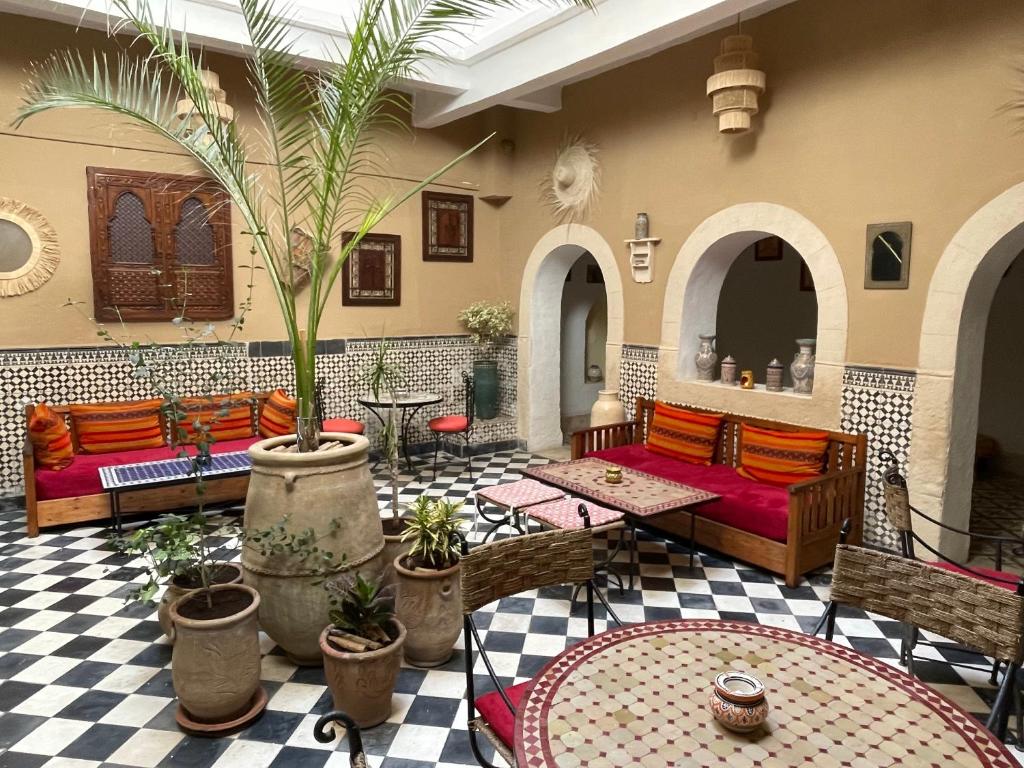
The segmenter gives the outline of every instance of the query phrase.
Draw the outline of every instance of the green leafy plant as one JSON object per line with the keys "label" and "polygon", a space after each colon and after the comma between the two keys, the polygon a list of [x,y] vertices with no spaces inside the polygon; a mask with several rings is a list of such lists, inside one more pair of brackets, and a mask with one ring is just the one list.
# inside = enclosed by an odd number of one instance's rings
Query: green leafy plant
{"label": "green leafy plant", "polygon": [[[272,285],[291,345],[301,425],[315,424],[316,345],[320,323],[344,263],[365,236],[401,205],[481,146],[489,136],[406,190],[381,197],[374,192],[385,155],[378,143],[384,132],[409,130],[411,98],[393,88],[439,57],[450,33],[467,30],[495,9],[526,6],[524,0],[362,0],[354,20],[348,26],[348,46],[332,49],[332,62],[312,71],[302,63],[290,16],[273,0],[240,0],[241,17],[248,36],[244,46],[257,126],[245,133],[256,137],[258,164],[250,162],[250,149],[234,120],[224,121],[204,82],[205,56],[186,33],[174,33],[168,16],[159,23],[148,0],[111,0],[111,6],[125,21],[113,25],[113,32],[134,31],[135,40],[112,59],[103,53],[58,52],[32,67],[15,126],[41,113],[60,108],[95,108],[129,120],[172,142],[224,188],[234,204]],[[291,232],[299,226],[309,235],[309,290],[302,307],[296,298],[303,281],[295,265],[297,243]],[[548,0],[553,4],[593,7],[593,0]],[[193,105],[183,117],[178,114],[178,101]],[[299,449],[312,449],[315,440],[302,439]],[[343,241],[346,229],[355,234]]]}
{"label": "green leafy plant", "polygon": [[[391,359],[391,342],[386,338],[381,338],[370,364],[365,372],[365,379],[374,399],[380,403],[382,395],[389,397],[393,401],[397,401],[397,390],[401,383],[403,374],[400,365]],[[381,434],[383,457],[388,467],[391,484],[392,498],[391,504],[393,525],[397,528],[400,524],[399,497],[399,481],[400,467],[399,444],[400,440],[397,409],[388,407]]]}
{"label": "green leafy plant", "polygon": [[496,342],[511,332],[513,327],[514,312],[509,302],[494,303],[486,301],[478,301],[463,309],[458,315],[458,319],[470,333],[473,341],[481,347],[486,355],[491,356]]}
{"label": "green leafy plant", "polygon": [[459,560],[461,544],[461,531],[466,521],[458,518],[465,501],[454,502],[446,498],[432,499],[426,496],[421,496],[410,506],[411,516],[402,535],[402,541],[412,541],[408,555],[413,561],[425,566],[440,569],[451,567]]}
{"label": "green leafy plant", "polygon": [[317,580],[321,581],[345,569],[346,559],[344,554],[338,559],[331,550],[322,549],[318,544],[321,540],[340,529],[340,521],[335,517],[329,521],[326,532],[318,533],[313,527],[296,532],[290,531],[287,526],[291,515],[285,515],[274,525],[261,529],[248,529],[238,532],[243,545],[268,558],[287,558],[289,562],[305,567],[305,575],[314,576]]}
{"label": "green leafy plant", "polygon": [[353,575],[348,574],[330,580],[324,583],[332,606],[328,616],[334,628],[377,641],[391,640],[386,630],[388,624],[395,617],[395,607],[391,588],[382,586],[379,580],[365,580],[359,572]]}

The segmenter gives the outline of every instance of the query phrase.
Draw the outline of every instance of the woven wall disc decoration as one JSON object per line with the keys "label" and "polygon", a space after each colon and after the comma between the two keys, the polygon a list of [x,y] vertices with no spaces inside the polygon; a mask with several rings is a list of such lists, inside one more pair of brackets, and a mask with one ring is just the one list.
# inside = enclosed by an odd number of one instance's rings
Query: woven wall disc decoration
{"label": "woven wall disc decoration", "polygon": [[0,298],[21,295],[39,288],[52,276],[60,260],[60,251],[56,233],[44,216],[36,210],[25,204],[10,198],[0,197]]}
{"label": "woven wall disc decoration", "polygon": [[552,207],[559,220],[576,221],[584,218],[595,201],[599,190],[600,168],[597,161],[598,146],[577,136],[566,139],[558,151],[553,169],[543,183],[545,201]]}

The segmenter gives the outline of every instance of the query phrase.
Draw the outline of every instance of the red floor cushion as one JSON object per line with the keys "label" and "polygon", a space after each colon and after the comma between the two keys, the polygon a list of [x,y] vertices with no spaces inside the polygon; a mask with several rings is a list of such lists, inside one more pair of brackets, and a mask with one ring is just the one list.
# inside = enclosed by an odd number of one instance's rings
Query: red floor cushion
{"label": "red floor cushion", "polygon": [[928,563],[938,568],[974,578],[979,578],[1001,588],[1016,592],[1017,582],[1021,579],[1020,575],[1009,572],[1001,571],[975,566],[970,566],[970,571],[964,568],[945,561],[936,561]]}
{"label": "red floor cushion", "polygon": [[[104,493],[98,471],[100,467],[175,458],[181,453],[179,448],[162,447],[102,454],[77,454],[70,466],[60,471],[37,469],[35,474],[37,500],[58,499]],[[213,443],[211,447],[212,454],[243,450],[261,438],[255,437]]]}
{"label": "red floor cushion", "polygon": [[336,432],[354,434],[363,434],[364,430],[364,426],[361,422],[353,420],[341,418],[324,419],[322,432]]}
{"label": "red floor cushion", "polygon": [[588,455],[667,479],[721,495],[721,499],[700,505],[700,516],[772,540],[785,543],[788,535],[788,493],[786,489],[754,481],[740,476],[734,468],[720,464],[705,466],[688,463],[656,454],[642,445],[633,444],[593,452]]}
{"label": "red floor cushion", "polygon": [[[514,731],[515,713],[511,712],[498,691],[492,691],[476,699],[475,704],[477,710],[501,741],[512,748],[514,738]],[[527,681],[504,689],[513,705],[518,708],[531,681]]]}
{"label": "red floor cushion", "polygon": [[430,430],[435,432],[454,433],[465,431],[468,427],[468,418],[465,416],[456,416],[452,415],[433,418],[427,423]]}

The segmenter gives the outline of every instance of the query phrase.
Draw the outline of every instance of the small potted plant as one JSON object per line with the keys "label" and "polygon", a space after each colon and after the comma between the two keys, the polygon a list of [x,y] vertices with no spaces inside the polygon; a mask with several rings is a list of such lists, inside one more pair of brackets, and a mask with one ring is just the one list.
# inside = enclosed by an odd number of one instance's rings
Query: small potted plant
{"label": "small potted plant", "polygon": [[462,629],[460,574],[460,530],[464,521],[458,517],[464,503],[421,496],[410,507],[411,515],[401,538],[411,544],[408,554],[397,556],[394,563],[398,587],[397,616],[406,629],[405,658],[411,664],[421,667],[434,667],[445,663],[451,656],[454,644]]}
{"label": "small potted plant", "polygon": [[360,573],[349,574],[326,581],[324,585],[331,599],[330,623],[319,636],[326,678],[333,697],[334,709],[347,712],[360,728],[368,728],[383,722],[390,716],[392,695],[400,668],[402,650],[407,632],[395,616],[391,588],[382,585],[379,580],[366,581]]}
{"label": "small potted plant", "polygon": [[493,303],[479,300],[461,311],[458,316],[459,320],[470,333],[473,341],[480,348],[480,356],[473,362],[474,392],[476,416],[482,419],[494,419],[498,414],[499,379],[496,356],[496,343],[511,332],[514,312],[509,302]]}

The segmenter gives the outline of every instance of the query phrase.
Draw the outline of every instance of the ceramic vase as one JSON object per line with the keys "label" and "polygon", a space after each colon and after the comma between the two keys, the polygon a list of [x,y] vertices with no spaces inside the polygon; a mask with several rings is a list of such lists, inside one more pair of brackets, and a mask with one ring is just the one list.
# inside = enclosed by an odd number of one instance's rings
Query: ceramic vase
{"label": "ceramic vase", "polygon": [[618,390],[599,390],[598,398],[591,410],[590,426],[593,427],[624,422],[626,420],[624,408],[618,397]]}
{"label": "ceramic vase", "polygon": [[744,733],[750,732],[760,727],[767,720],[768,708],[763,683],[750,675],[740,672],[726,672],[717,676],[712,687],[708,700],[708,708],[715,719],[725,727],[735,732]]}
{"label": "ceramic vase", "polygon": [[714,381],[714,370],[718,359],[715,349],[715,340],[716,336],[713,334],[700,334],[698,350],[694,358],[697,371],[697,381]]}
{"label": "ceramic vase", "polygon": [[813,389],[815,356],[814,351],[815,339],[797,339],[796,342],[799,348],[790,367],[795,393],[802,394],[811,394]]}
{"label": "ceramic vase", "polygon": [[737,364],[735,360],[732,356],[726,356],[722,361],[720,368],[721,372],[721,383],[727,385],[736,385]]}
{"label": "ceramic vase", "polygon": [[496,359],[474,361],[473,368],[475,414],[478,419],[492,419],[498,417],[499,405],[499,374]]}
{"label": "ceramic vase", "polygon": [[325,628],[320,637],[320,644],[324,659],[324,673],[332,696],[334,708],[348,714],[360,728],[370,728],[387,720],[392,714],[392,696],[400,669],[406,631],[399,621],[393,619],[386,629],[393,642],[381,649],[356,653],[341,651],[328,642],[327,635],[330,628]]}
{"label": "ceramic vase", "polygon": [[766,391],[778,392],[783,390],[783,379],[784,367],[778,360],[773,358],[767,367],[766,376]]}
{"label": "ceramic vase", "polygon": [[635,221],[635,228],[634,235],[636,240],[641,240],[649,238],[649,219],[647,213],[641,212],[637,214]]}

